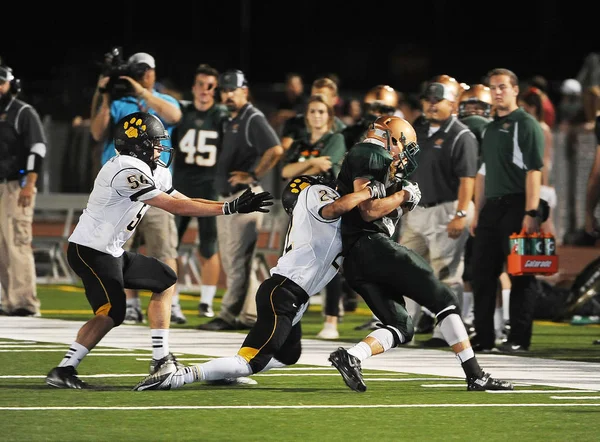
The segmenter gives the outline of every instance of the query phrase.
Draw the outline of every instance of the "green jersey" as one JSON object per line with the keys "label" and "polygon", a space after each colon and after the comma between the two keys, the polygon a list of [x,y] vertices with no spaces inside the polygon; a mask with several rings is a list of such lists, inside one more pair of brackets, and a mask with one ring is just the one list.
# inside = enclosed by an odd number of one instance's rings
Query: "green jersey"
{"label": "green jersey", "polygon": [[[392,162],[392,155],[381,145],[370,143],[360,143],[355,145],[350,149],[345,157],[338,175],[338,191],[342,196],[354,192],[354,179],[363,178],[370,180],[376,180],[385,184],[388,180],[390,166]],[[371,222],[364,221],[357,207],[342,216],[342,236],[345,247],[353,243],[360,236],[366,233],[383,233],[391,237],[394,233],[396,224],[399,218],[397,212]]]}
{"label": "green jersey", "polygon": [[182,102],[183,118],[173,132],[172,139],[172,145],[175,150],[173,177],[174,187],[186,194],[193,194],[193,190],[200,184],[214,180],[216,170],[215,166],[220,149],[224,122],[229,119],[229,112],[224,105],[216,104],[206,111],[197,110],[191,101]]}
{"label": "green jersey", "polygon": [[482,159],[485,166],[485,198],[491,198],[514,194],[525,194],[525,183],[526,173],[530,170],[539,170],[543,167],[544,135],[540,124],[530,115],[520,107],[506,116],[494,118],[485,128],[481,145]]}

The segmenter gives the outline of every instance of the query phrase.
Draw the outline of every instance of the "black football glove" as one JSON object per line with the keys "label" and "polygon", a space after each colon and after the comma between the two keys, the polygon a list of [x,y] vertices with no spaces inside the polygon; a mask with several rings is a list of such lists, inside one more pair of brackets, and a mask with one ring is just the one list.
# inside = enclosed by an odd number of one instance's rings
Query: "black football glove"
{"label": "black football glove", "polygon": [[229,202],[225,202],[223,206],[223,212],[225,215],[229,215],[237,213],[249,213],[257,211],[259,212],[268,213],[270,210],[263,208],[275,204],[271,201],[273,197],[269,192],[265,191],[258,194],[253,193],[249,188],[240,196]]}
{"label": "black football glove", "polygon": [[386,196],[386,190],[384,184],[381,183],[375,180],[372,180],[367,186],[370,190],[372,199],[385,198]]}

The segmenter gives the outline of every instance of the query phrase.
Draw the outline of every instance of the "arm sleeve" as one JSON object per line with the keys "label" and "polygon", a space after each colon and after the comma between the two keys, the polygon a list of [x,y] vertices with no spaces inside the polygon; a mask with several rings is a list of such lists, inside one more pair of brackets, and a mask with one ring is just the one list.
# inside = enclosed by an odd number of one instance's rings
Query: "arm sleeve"
{"label": "arm sleeve", "polygon": [[545,141],[543,131],[539,123],[531,117],[520,122],[518,141],[523,154],[524,163],[528,170],[540,170],[543,166],[543,154]]}
{"label": "arm sleeve", "polygon": [[248,124],[248,138],[249,144],[255,148],[260,155],[264,154],[264,152],[273,147],[281,144],[281,142],[275,131],[262,114],[257,114],[252,117]]}
{"label": "arm sleeve", "polygon": [[461,133],[453,150],[453,159],[454,171],[457,177],[473,177],[477,174],[477,169],[478,143],[475,136],[471,131]]}

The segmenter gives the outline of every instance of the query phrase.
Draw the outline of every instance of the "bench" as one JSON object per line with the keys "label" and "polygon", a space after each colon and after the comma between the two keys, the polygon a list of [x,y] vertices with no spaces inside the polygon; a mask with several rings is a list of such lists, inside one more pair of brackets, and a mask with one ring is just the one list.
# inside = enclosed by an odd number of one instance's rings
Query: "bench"
{"label": "bench", "polygon": [[69,267],[66,256],[66,249],[68,238],[72,232],[77,219],[87,204],[88,194],[72,193],[38,193],[34,213],[32,246],[36,264],[37,282],[49,284],[64,283],[73,284],[79,279]]}

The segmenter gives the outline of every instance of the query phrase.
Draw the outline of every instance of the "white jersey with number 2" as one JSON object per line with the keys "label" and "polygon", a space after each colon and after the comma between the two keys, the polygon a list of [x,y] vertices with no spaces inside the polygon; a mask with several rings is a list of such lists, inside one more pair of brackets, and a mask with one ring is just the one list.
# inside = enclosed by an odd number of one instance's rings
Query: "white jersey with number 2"
{"label": "white jersey with number 2", "polygon": [[86,207],[83,212],[76,226],[68,241],[78,244],[118,257],[124,253],[123,246],[131,236],[149,207],[143,201],[153,198],[162,192],[173,193],[171,172],[167,168],[157,167],[153,172],[146,162],[128,155],[117,155],[104,164],[97,176]]}
{"label": "white jersey with number 2", "polygon": [[327,186],[316,184],[303,189],[300,193],[292,215],[286,238],[284,253],[278,260],[276,266],[271,269],[271,275],[278,274],[287,277],[304,289],[309,296],[319,293],[331,280],[336,274],[342,263],[341,217],[334,219],[324,219],[320,213],[322,208],[340,197],[339,193]]}

